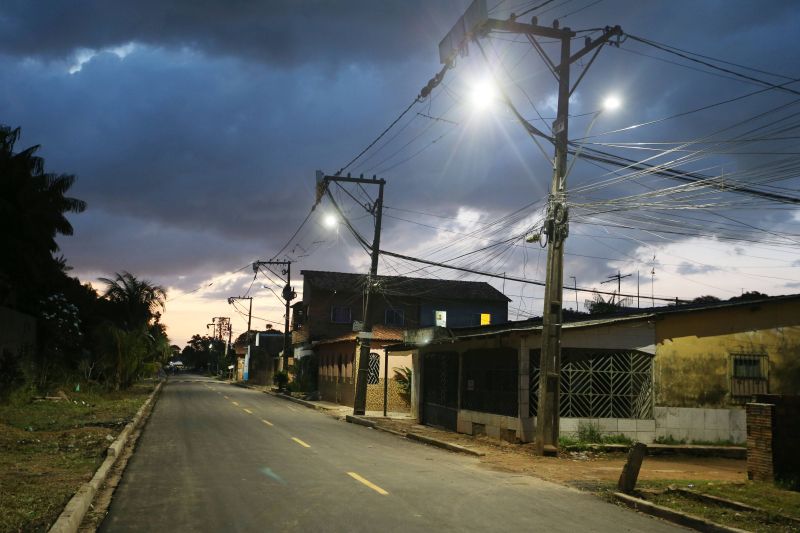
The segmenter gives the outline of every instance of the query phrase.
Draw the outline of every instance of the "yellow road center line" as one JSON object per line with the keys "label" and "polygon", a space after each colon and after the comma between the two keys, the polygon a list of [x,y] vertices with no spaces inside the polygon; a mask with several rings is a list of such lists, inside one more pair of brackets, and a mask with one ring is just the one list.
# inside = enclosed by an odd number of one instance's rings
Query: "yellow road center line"
{"label": "yellow road center line", "polygon": [[253,414],[253,411],[250,410],[246,408],[243,408],[243,410],[249,414]]}
{"label": "yellow road center line", "polygon": [[366,479],[354,472],[347,472],[348,475],[375,491],[382,495],[388,495],[389,493],[385,490]]}
{"label": "yellow road center line", "polygon": [[274,425],[270,422],[266,420],[262,419],[261,420],[262,422],[267,425],[271,427],[272,426]]}
{"label": "yellow road center line", "polygon": [[292,437],[292,440],[304,447],[306,448],[310,448],[311,446],[303,441],[295,437]]}
{"label": "yellow road center line", "polygon": [[232,404],[236,406],[239,406],[239,403],[235,401],[232,401]]}

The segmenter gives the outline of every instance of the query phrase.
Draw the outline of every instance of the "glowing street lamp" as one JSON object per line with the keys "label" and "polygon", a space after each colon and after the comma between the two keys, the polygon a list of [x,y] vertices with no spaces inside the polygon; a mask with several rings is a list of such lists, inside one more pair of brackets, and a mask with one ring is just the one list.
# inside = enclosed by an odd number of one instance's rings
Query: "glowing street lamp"
{"label": "glowing street lamp", "polygon": [[325,227],[331,229],[335,228],[338,224],[338,220],[336,216],[334,214],[330,213],[323,218],[323,223]]}
{"label": "glowing street lamp", "polygon": [[494,84],[491,80],[486,79],[478,82],[472,87],[469,97],[470,102],[473,108],[478,111],[484,111],[490,108],[497,99],[498,97],[498,92]]}
{"label": "glowing street lamp", "polygon": [[[622,103],[621,99],[615,95],[609,95],[603,100],[601,108],[595,112],[592,119],[587,128],[586,132],[583,137],[584,141],[588,137],[591,130],[596,121],[603,112],[607,111],[612,112],[617,110],[621,107]],[[564,179],[569,175],[577,159],[579,158],[584,146],[584,142],[579,142],[577,151],[570,163],[566,173]]]}

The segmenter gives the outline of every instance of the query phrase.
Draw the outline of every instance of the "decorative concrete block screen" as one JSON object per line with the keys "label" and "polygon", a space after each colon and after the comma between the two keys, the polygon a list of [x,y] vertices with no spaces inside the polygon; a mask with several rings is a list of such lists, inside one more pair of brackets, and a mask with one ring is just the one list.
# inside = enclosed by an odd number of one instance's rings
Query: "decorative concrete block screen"
{"label": "decorative concrete block screen", "polygon": [[[563,349],[560,392],[560,416],[574,418],[607,418],[652,419],[653,406],[652,355],[635,351],[608,351]],[[530,415],[535,417],[538,403],[539,379],[539,350],[531,350],[530,373]]]}

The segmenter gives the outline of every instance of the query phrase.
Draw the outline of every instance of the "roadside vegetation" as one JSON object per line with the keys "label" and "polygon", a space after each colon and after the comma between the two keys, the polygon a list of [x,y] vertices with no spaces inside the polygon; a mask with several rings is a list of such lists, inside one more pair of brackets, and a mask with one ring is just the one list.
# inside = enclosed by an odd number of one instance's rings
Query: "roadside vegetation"
{"label": "roadside vegetation", "polygon": [[604,444],[616,444],[629,446],[634,443],[632,439],[622,434],[614,434],[608,435],[601,432],[598,425],[590,423],[581,422],[578,426],[578,430],[576,436],[563,436],[559,438],[559,447],[566,448],[577,451],[587,450],[591,448],[591,445]]}
{"label": "roadside vegetation", "polygon": [[[754,532],[791,532],[800,530],[800,492],[786,490],[768,483],[750,481],[730,483],[714,481],[694,480],[661,480],[639,482],[635,496],[645,499],[653,503],[685,513],[704,518],[713,522]],[[702,495],[708,495],[754,507],[759,511],[750,511],[720,502],[714,502],[702,499]],[[608,494],[617,489],[615,485],[607,484],[603,491]]]}
{"label": "roadside vegetation", "polygon": [[71,275],[67,260],[58,253],[57,237],[73,235],[73,228],[66,215],[84,212],[87,203],[67,195],[76,179],[74,175],[45,172],[43,159],[35,155],[40,146],[16,149],[21,130],[0,125],[0,260],[0,309],[5,323],[0,351],[0,531],[45,531],[80,484],[91,479],[110,442],[130,420],[152,390],[154,382],[142,383],[142,379],[157,376],[163,365],[178,349],[170,345],[161,317],[166,298],[166,290],[123,270],[101,280],[101,291]]}

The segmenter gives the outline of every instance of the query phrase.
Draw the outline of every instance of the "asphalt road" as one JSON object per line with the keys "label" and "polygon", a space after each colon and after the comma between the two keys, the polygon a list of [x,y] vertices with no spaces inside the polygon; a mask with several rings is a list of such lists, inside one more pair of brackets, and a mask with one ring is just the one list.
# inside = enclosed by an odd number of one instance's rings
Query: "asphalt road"
{"label": "asphalt road", "polygon": [[333,531],[542,531],[555,532],[686,531],[666,523],[605,503],[590,495],[529,476],[489,471],[474,458],[415,443],[389,434],[339,421],[322,413],[258,392],[194,376],[177,376],[164,389],[116,491],[101,531],[173,532],[184,531]]}

